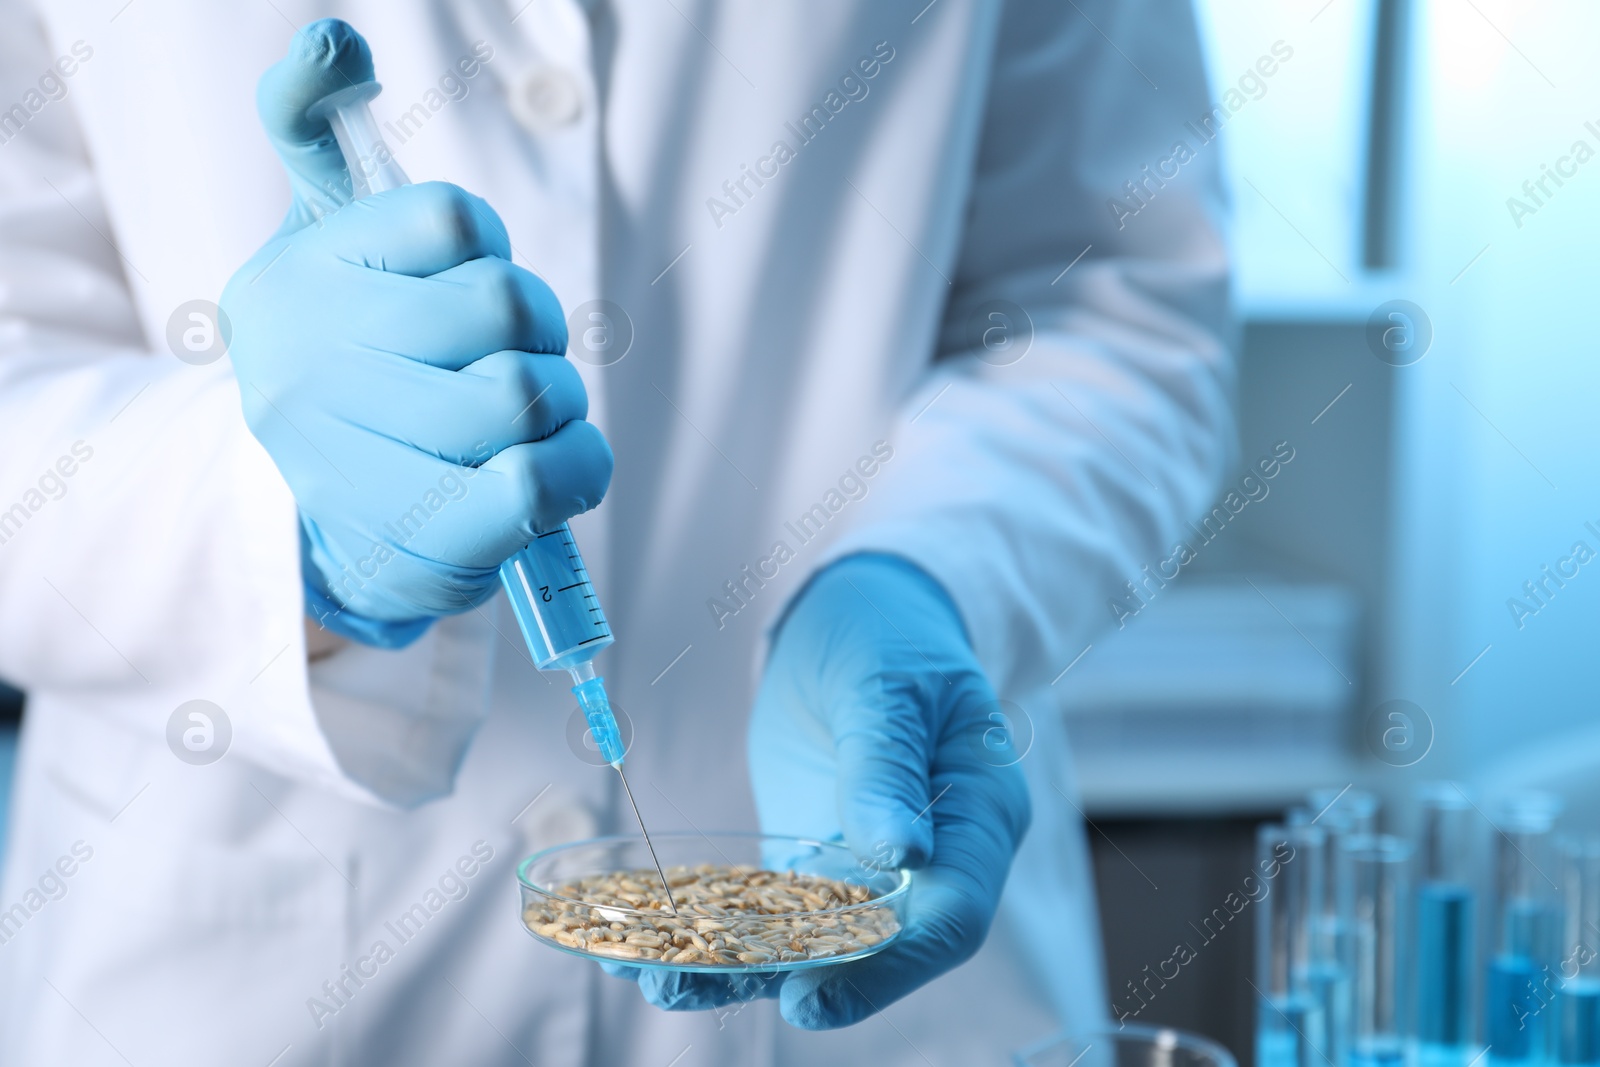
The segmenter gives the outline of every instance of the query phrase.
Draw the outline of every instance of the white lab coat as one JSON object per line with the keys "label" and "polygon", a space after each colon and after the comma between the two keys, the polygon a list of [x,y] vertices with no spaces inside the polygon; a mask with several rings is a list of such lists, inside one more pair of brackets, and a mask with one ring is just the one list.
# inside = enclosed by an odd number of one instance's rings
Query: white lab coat
{"label": "white lab coat", "polygon": [[[0,145],[0,517],[0,674],[30,691],[0,909],[0,1062],[7,1064],[601,1064],[994,1063],[1057,1027],[1097,1019],[1105,1003],[1081,826],[1050,683],[1112,618],[1105,602],[1199,510],[1226,461],[1230,382],[1216,150],[1203,148],[1118,228],[1106,202],[1170,152],[1206,96],[1188,7],[1149,0],[1082,0],[1077,4],[902,0],[857,4],[529,0],[50,0],[0,0],[0,109],[18,101],[28,121]],[[306,668],[294,504],[274,465],[246,430],[228,360],[195,367],[169,353],[167,320],[186,300],[211,299],[282,218],[288,186],[254,116],[253,86],[301,24],[334,13],[370,39],[385,91],[376,104],[412,177],[452,180],[486,197],[505,218],[518,259],[547,278],[567,309],[603,296],[628,312],[633,349],[614,366],[579,365],[618,463],[607,502],[574,524],[618,639],[600,666],[638,732],[628,766],[646,818],[659,828],[753,828],[743,737],[768,621],[811,572],[844,552],[871,549],[910,556],[949,587],[996,686],[1031,719],[1034,820],[993,934],[976,960],[854,1029],[820,1036],[789,1030],[767,1002],[714,1014],[662,1014],[627,984],[533,942],[518,925],[513,865],[535,848],[632,825],[610,775],[569,751],[567,686],[530,669],[502,599],[448,621],[402,652],[353,647]],[[179,761],[165,739],[173,709],[196,698],[221,706],[233,730],[226,757],[205,767]],[[1035,332],[1025,358],[1003,367],[978,359],[988,300],[1024,306]],[[893,451],[856,500],[834,490],[879,440]],[[493,50],[457,101],[437,89],[479,41]],[[743,578],[782,540],[795,552],[762,586]],[[802,545],[786,525],[822,505],[824,533]],[[391,927],[416,904],[428,920],[403,941]],[[829,118],[808,143],[793,128],[816,107]],[[880,60],[873,78],[840,85],[863,57]]]}

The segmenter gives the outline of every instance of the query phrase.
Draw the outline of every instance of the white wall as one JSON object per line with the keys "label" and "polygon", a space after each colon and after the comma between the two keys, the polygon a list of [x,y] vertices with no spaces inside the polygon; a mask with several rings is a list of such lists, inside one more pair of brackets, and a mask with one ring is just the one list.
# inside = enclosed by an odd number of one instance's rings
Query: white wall
{"label": "white wall", "polygon": [[[1415,772],[1483,779],[1535,748],[1577,754],[1600,772],[1600,751],[1572,733],[1595,720],[1600,664],[1600,557],[1518,629],[1505,603],[1582,538],[1600,555],[1600,535],[1583,528],[1588,519],[1600,530],[1600,198],[1600,71],[1592,59],[1600,12],[1584,3],[1435,0],[1421,10],[1421,101],[1413,128],[1416,165],[1411,188],[1415,235],[1410,295],[1432,315],[1437,338],[1428,357],[1403,373],[1392,618],[1398,636],[1386,683],[1431,711],[1439,747]],[[1597,154],[1518,227],[1505,204],[1580,139]],[[1452,685],[1452,680],[1488,645],[1490,650]]]}

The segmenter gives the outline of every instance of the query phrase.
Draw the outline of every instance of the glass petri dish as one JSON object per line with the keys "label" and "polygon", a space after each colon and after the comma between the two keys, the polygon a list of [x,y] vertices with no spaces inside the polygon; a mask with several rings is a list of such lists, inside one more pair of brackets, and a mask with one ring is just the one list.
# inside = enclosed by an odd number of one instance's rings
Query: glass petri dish
{"label": "glass petri dish", "polygon": [[1129,1023],[1120,1029],[1112,1028],[1053,1038],[1017,1053],[1013,1059],[1017,1067],[1103,1067],[1237,1067],[1234,1057],[1223,1046],[1203,1037],[1170,1028]]}
{"label": "glass petri dish", "polygon": [[684,903],[678,916],[663,908],[618,906],[615,900],[586,899],[575,882],[618,872],[638,872],[637,885],[661,886],[643,837],[623,835],[586,840],[546,849],[526,858],[518,867],[522,923],[537,940],[568,954],[598,961],[671,970],[717,973],[791,971],[838,964],[872,955],[891,944],[903,931],[911,879],[909,871],[858,860],[848,846],[805,838],[740,832],[670,832],[651,834],[660,862],[674,884],[703,866],[778,872],[773,884],[781,890],[791,884],[788,875],[821,877],[865,890],[866,899],[841,905],[810,909],[755,911],[720,905]]}

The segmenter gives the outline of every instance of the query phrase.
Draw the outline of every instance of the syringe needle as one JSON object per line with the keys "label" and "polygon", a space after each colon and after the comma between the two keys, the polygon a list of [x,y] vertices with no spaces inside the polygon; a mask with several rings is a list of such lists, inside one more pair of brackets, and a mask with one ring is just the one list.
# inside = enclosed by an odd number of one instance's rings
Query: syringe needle
{"label": "syringe needle", "polygon": [[678,911],[672,892],[643,821],[620,763],[614,765],[618,773],[653,861],[657,870],[668,899],[672,914],[676,916]]}

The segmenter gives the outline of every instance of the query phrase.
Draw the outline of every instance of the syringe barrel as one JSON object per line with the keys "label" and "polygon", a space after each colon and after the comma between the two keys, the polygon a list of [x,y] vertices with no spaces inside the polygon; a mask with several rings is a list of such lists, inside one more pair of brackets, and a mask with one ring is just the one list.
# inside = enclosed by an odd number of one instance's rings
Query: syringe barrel
{"label": "syringe barrel", "polygon": [[502,565],[499,573],[535,666],[541,670],[570,670],[587,662],[614,640],[568,525],[563,525],[538,537]]}

